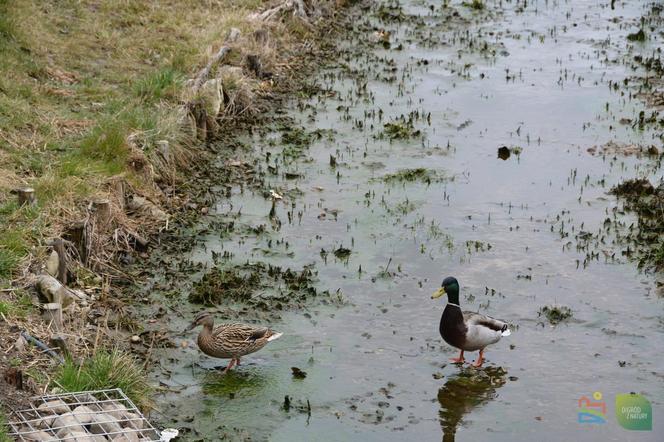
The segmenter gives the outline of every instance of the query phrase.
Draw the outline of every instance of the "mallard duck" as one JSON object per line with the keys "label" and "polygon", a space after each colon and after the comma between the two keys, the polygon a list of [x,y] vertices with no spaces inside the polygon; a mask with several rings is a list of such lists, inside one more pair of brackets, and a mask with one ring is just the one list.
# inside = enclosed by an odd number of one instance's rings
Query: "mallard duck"
{"label": "mallard duck", "polygon": [[450,360],[455,363],[464,363],[464,351],[479,351],[479,356],[473,366],[481,368],[484,358],[484,350],[488,345],[496,343],[503,337],[511,334],[507,323],[482,314],[461,310],[459,303],[459,282],[453,277],[448,277],[443,280],[441,287],[430,297],[435,300],[444,294],[448,294],[448,302],[443,312],[440,323],[439,330],[442,337],[448,344],[460,349],[459,357]]}
{"label": "mallard duck", "polygon": [[184,332],[189,331],[200,325],[204,326],[197,339],[198,348],[204,353],[215,358],[231,359],[223,373],[227,372],[235,365],[240,365],[240,357],[258,351],[268,343],[277,339],[283,335],[268,328],[239,323],[227,323],[214,327],[214,320],[210,312],[201,312]]}

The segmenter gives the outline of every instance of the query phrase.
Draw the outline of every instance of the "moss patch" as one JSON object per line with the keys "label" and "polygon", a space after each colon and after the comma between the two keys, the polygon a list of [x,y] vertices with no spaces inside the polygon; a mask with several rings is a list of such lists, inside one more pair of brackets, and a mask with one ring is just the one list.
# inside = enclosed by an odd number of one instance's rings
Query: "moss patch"
{"label": "moss patch", "polygon": [[312,267],[306,266],[300,272],[259,262],[225,267],[217,267],[206,273],[200,281],[195,284],[189,296],[190,302],[208,305],[216,305],[232,303],[242,303],[256,309],[269,310],[299,307],[312,298],[321,294],[315,289],[316,273]]}
{"label": "moss patch", "polygon": [[556,325],[571,318],[573,314],[571,309],[566,306],[544,306],[538,311],[538,316],[544,316],[548,320],[551,325]]}

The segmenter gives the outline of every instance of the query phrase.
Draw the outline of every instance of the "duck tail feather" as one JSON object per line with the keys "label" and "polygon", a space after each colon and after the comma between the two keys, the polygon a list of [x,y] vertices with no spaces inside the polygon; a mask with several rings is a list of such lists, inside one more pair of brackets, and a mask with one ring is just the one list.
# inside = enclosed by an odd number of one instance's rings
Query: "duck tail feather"
{"label": "duck tail feather", "polygon": [[267,340],[268,342],[273,341],[279,338],[284,334],[280,332],[279,333],[275,333],[268,338]]}

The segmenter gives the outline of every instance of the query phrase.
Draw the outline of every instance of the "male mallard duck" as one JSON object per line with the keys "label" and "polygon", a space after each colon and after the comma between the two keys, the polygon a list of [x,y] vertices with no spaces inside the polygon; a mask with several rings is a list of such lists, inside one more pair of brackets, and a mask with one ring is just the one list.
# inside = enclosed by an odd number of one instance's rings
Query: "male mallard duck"
{"label": "male mallard duck", "polygon": [[443,280],[441,287],[430,297],[435,300],[444,294],[448,294],[448,301],[441,318],[439,329],[441,335],[448,344],[460,349],[460,357],[451,359],[454,363],[464,363],[464,351],[479,351],[479,357],[473,366],[478,367],[482,366],[484,348],[489,345],[498,342],[502,336],[507,336],[511,334],[507,323],[478,313],[462,311],[459,305],[459,283],[454,277],[448,277]]}
{"label": "male mallard duck", "polygon": [[197,342],[199,349],[204,353],[213,357],[231,360],[224,372],[228,372],[235,364],[240,365],[240,357],[257,351],[264,347],[268,342],[278,339],[284,333],[278,333],[268,328],[239,323],[232,323],[222,324],[214,328],[214,320],[210,312],[201,312],[185,331],[191,330],[199,325],[203,325],[203,330],[198,334]]}

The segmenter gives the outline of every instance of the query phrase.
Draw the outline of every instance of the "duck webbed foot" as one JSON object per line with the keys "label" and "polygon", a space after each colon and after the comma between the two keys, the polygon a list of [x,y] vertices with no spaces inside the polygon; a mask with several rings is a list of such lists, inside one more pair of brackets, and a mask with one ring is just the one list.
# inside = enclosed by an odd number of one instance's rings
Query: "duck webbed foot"
{"label": "duck webbed foot", "polygon": [[473,367],[478,368],[482,366],[484,360],[483,353],[484,350],[480,350],[478,358],[474,364],[472,364]]}
{"label": "duck webbed foot", "polygon": [[464,363],[465,361],[464,356],[464,352],[462,349],[458,358],[451,358],[450,361],[454,363]]}

